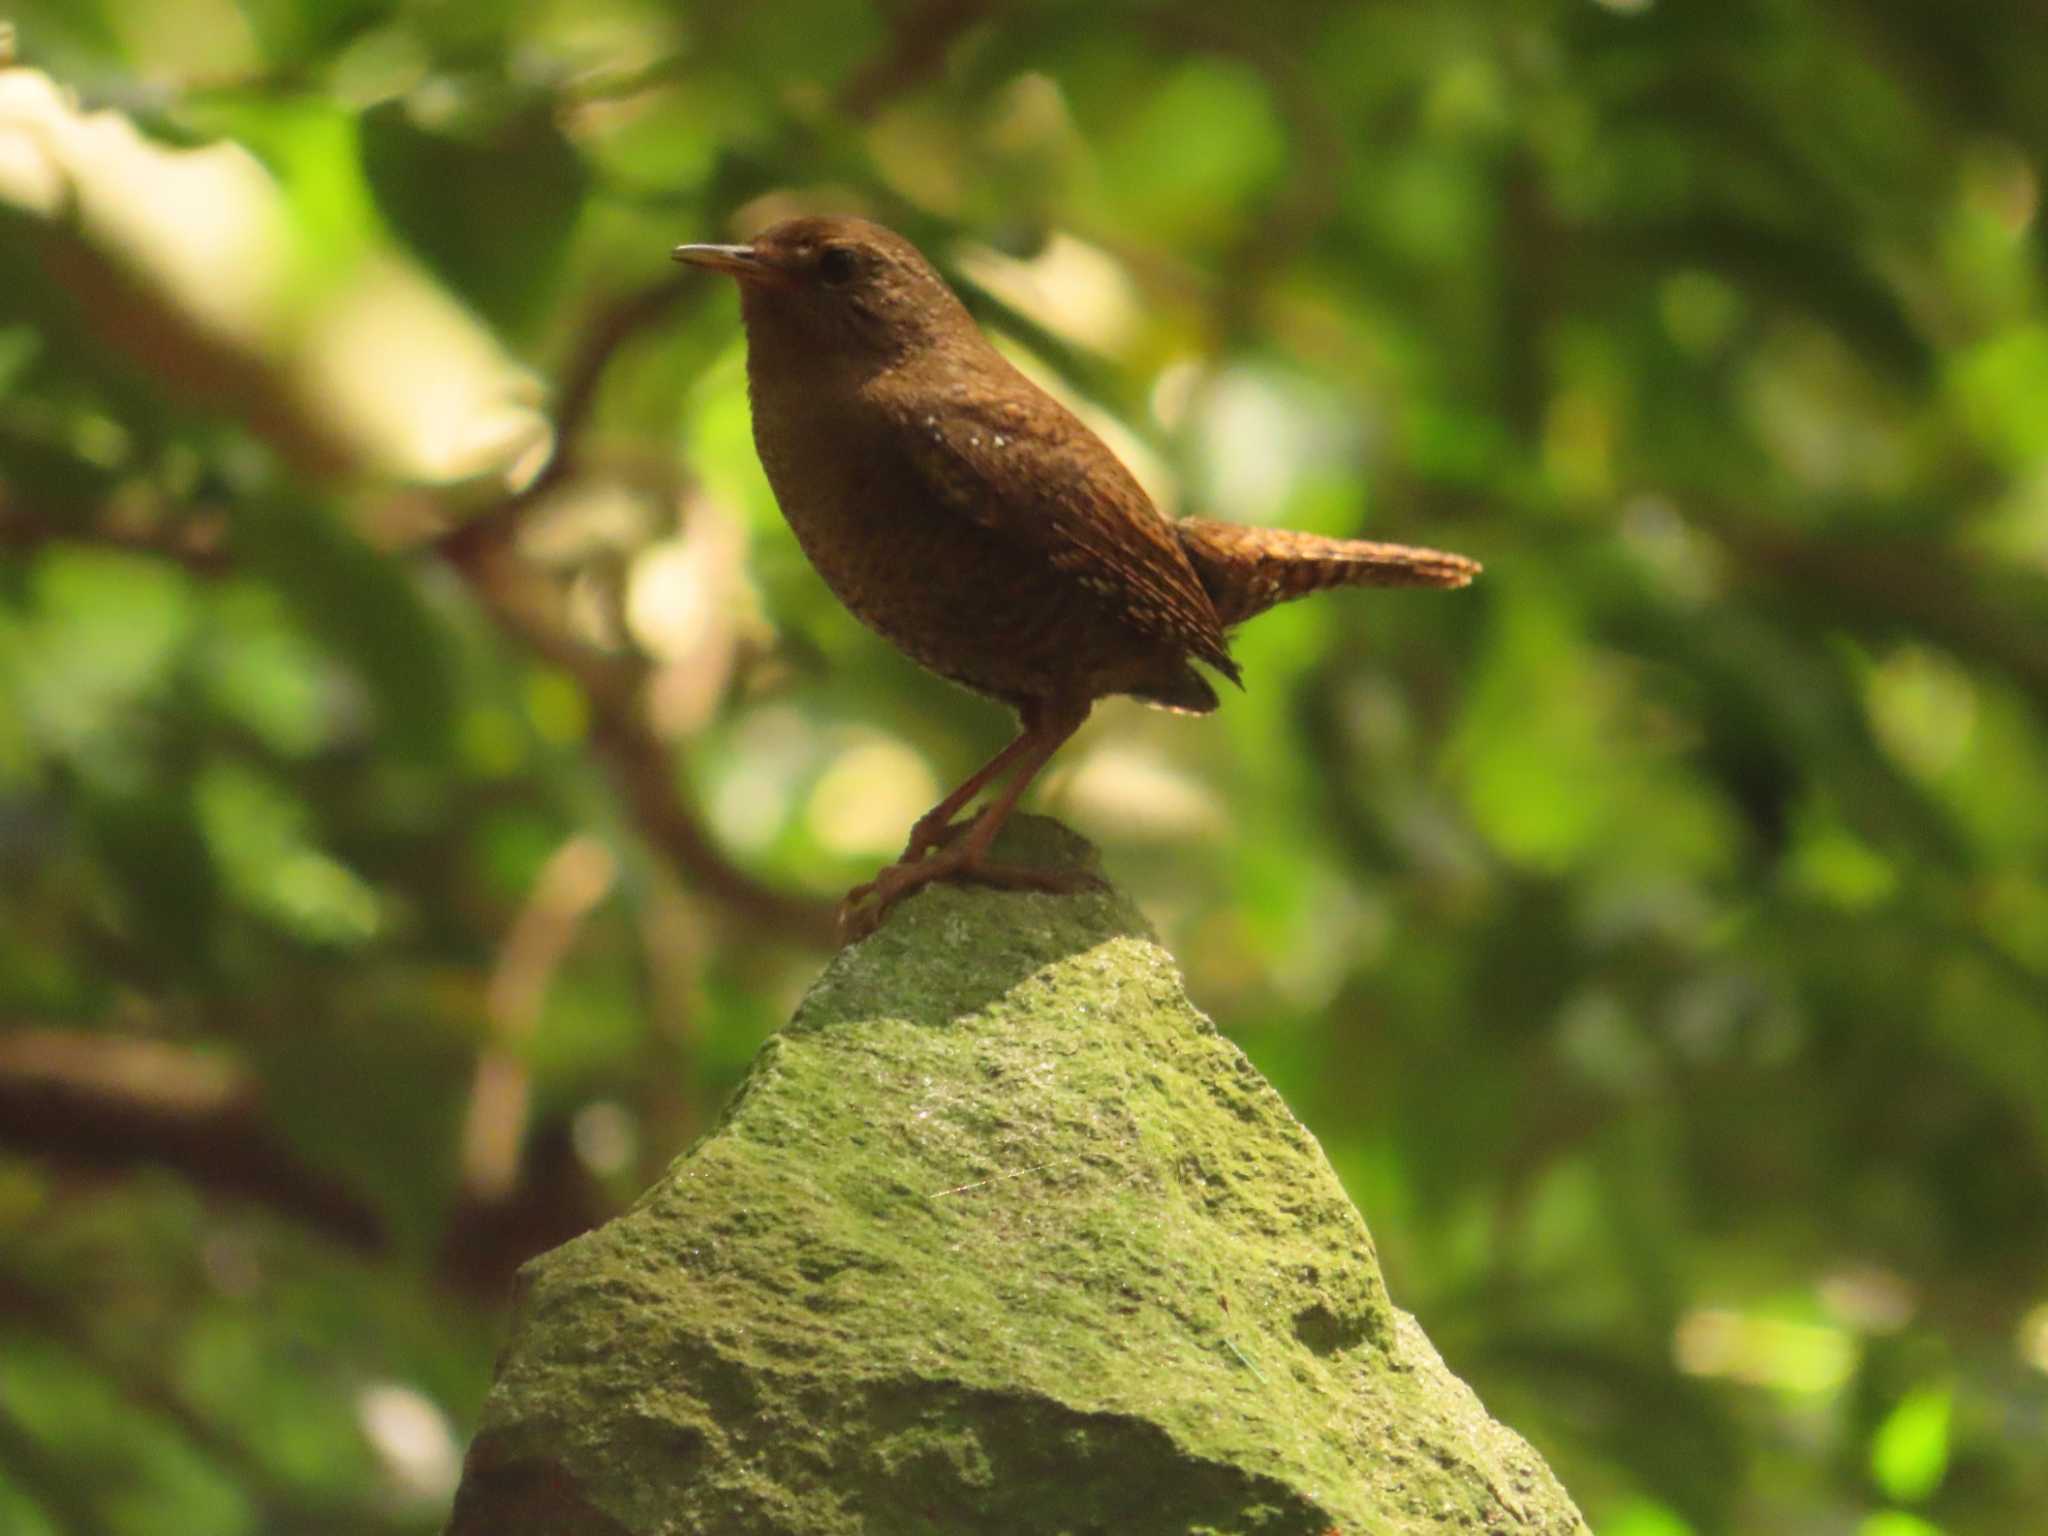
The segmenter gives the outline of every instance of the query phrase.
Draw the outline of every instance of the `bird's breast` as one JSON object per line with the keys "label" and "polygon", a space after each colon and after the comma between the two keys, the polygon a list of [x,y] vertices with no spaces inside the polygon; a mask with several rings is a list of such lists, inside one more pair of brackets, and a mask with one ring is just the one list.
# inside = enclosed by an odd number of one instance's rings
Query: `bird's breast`
{"label": "bird's breast", "polygon": [[1083,689],[1089,632],[1100,626],[1100,599],[1037,552],[982,525],[936,497],[902,440],[918,421],[822,392],[765,388],[757,381],[753,388],[757,450],[782,511],[811,563],[835,594],[856,616],[926,668],[982,692],[1013,702]]}

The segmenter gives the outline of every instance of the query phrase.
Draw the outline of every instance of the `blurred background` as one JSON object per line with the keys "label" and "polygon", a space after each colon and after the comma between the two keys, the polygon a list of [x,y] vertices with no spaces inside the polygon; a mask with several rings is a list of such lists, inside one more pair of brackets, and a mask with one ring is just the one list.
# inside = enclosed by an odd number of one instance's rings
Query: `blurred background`
{"label": "blurred background", "polygon": [[1468,593],[1341,593],[1270,614],[1238,638],[1248,689],[1203,721],[1104,706],[1035,799],[1094,838],[1186,966],[1191,991],[1312,1127],[1373,1226],[1392,1290],[1489,1404],[1547,1455],[1603,1536],[2048,1531],[2048,235],[2048,31],[2030,0],[1556,0],[1099,6],[1063,0],[31,0],[10,6],[0,78],[0,1529],[12,1536],[436,1530],[525,1258],[618,1210],[700,1131],[825,958],[831,901],[897,850],[913,817],[1008,736],[1001,711],[922,675],[833,603],[783,527],[752,454],[733,292],[667,261],[678,240],[734,238],[789,210],[865,210],[918,239],[1021,364],[1078,404],[1171,509],[1456,548],[1488,566]]}

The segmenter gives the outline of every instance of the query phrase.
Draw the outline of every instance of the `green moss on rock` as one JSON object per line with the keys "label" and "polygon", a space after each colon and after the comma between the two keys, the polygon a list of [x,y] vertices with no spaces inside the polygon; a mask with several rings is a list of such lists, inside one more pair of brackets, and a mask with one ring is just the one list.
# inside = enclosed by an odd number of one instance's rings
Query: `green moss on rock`
{"label": "green moss on rock", "polygon": [[[836,957],[786,1028],[766,1045],[721,1122],[622,1218],[536,1261],[459,1493],[451,1532],[750,1533],[1375,1533],[1585,1530],[1569,1499],[1525,1442],[1492,1421],[1385,1293],[1368,1234],[1316,1144],[1245,1057],[1189,1004],[1172,961],[1114,890],[1065,897],[940,886],[908,900],[874,937]],[[1004,856],[1074,866],[1093,853],[1055,824],[1021,819]]]}

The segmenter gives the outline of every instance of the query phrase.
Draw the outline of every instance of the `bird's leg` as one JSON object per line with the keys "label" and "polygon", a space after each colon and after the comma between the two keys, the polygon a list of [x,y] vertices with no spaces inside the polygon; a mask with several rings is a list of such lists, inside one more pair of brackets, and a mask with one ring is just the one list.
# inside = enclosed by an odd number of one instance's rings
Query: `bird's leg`
{"label": "bird's leg", "polygon": [[954,824],[953,817],[989,783],[995,779],[1032,745],[1039,713],[1035,708],[1024,711],[1020,732],[1016,737],[914,824],[899,863],[914,863],[931,850],[958,837],[971,823]]}
{"label": "bird's leg", "polygon": [[[1077,870],[1050,870],[986,862],[987,851],[1034,777],[1087,717],[1087,705],[1030,711],[1020,736],[968,782],[976,790],[1014,762],[1012,776],[989,806],[968,825],[964,835],[946,838],[943,830],[936,841],[944,843],[926,857],[900,862],[882,870],[876,879],[850,891],[839,909],[841,931],[848,941],[867,936],[896,902],[921,886],[937,880],[956,879],[1002,887],[1067,892],[1101,884],[1097,877]],[[918,825],[920,831],[942,811],[954,809],[944,803]],[[950,800],[967,798],[957,790]]]}

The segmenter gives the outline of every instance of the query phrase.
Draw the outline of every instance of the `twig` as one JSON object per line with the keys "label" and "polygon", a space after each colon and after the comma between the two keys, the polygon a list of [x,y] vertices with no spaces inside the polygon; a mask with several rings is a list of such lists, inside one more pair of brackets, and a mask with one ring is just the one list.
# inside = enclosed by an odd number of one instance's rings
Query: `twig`
{"label": "twig", "polygon": [[592,735],[632,808],[641,832],[698,887],[770,935],[813,948],[832,948],[838,941],[838,927],[832,904],[787,893],[762,883],[730,863],[683,801],[667,750],[635,710],[606,709],[594,718]]}

